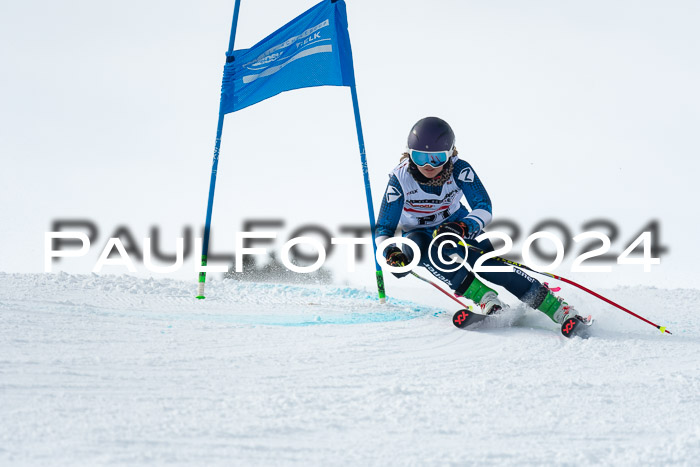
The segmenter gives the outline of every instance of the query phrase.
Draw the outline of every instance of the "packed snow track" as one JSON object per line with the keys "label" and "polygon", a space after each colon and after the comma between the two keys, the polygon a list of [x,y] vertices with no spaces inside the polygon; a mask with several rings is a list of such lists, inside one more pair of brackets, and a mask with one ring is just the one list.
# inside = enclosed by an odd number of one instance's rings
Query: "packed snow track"
{"label": "packed snow track", "polygon": [[565,339],[554,324],[540,313],[514,306],[509,315],[472,331],[456,329],[450,321],[454,308],[427,304],[436,293],[416,284],[415,301],[391,299],[387,305],[378,304],[373,291],[347,287],[256,284],[219,280],[207,284],[207,300],[196,300],[194,282],[134,278],[130,276],[0,273],[0,465],[137,465],[141,464],[200,465],[424,465],[469,464],[530,465],[534,464],[695,465],[700,456],[700,290],[633,287],[612,289],[601,292],[675,333],[669,336],[587,295],[567,293],[597,318],[591,339]]}

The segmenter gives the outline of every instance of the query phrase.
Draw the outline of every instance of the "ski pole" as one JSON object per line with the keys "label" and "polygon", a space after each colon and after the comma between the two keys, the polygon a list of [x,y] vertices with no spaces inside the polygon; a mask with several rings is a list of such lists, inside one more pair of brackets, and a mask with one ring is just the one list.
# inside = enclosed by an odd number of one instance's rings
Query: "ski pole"
{"label": "ski pole", "polygon": [[454,296],[443,289],[434,282],[419,275],[413,271],[411,271],[410,274],[419,279],[423,281],[428,283],[459,304],[464,308],[469,309],[469,306],[465,305]]}
{"label": "ski pole", "polygon": [[[559,280],[574,286],[602,300],[655,327],[663,333],[673,334],[665,328],[667,327],[658,325],[620,305],[605,297],[575,282],[560,276],[546,272],[537,271],[525,265],[497,256],[489,258],[498,261],[527,270],[533,272],[537,273]],[[463,244],[468,248],[473,251],[483,254],[488,253],[475,246],[470,244],[465,241]]]}

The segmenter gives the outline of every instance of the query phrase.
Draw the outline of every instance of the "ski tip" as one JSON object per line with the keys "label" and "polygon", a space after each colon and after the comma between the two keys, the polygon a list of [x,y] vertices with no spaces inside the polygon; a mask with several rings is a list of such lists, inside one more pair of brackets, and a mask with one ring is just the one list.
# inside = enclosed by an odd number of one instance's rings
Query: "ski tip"
{"label": "ski tip", "polygon": [[452,316],[452,321],[455,326],[459,328],[463,328],[469,324],[472,312],[471,308],[466,308],[458,311]]}
{"label": "ski tip", "polygon": [[569,338],[575,337],[579,337],[583,339],[587,339],[590,335],[588,328],[592,323],[592,319],[584,321],[578,316],[566,319],[561,326],[561,332],[564,337]]}

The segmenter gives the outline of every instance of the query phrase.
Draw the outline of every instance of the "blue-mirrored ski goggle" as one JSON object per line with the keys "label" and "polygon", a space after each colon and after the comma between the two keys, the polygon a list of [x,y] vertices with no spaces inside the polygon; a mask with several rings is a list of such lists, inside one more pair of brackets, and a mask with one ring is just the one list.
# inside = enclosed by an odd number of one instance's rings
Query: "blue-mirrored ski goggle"
{"label": "blue-mirrored ski goggle", "polygon": [[408,150],[411,159],[417,166],[422,167],[428,165],[436,168],[444,165],[453,154],[453,150],[434,152],[425,152],[409,149]]}

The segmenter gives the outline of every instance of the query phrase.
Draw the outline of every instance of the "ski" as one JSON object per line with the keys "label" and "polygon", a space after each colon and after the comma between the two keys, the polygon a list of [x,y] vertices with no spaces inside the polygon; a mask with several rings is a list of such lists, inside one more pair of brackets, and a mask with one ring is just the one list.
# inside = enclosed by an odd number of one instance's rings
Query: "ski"
{"label": "ski", "polygon": [[475,313],[469,309],[463,309],[456,312],[453,316],[452,321],[455,326],[462,329],[473,325],[482,321],[490,315]]}
{"label": "ski", "polygon": [[[579,337],[585,339],[590,337],[590,328],[593,323],[592,316],[584,317],[577,315],[575,317],[569,318],[562,323],[561,328],[561,334],[568,338]],[[461,329],[469,328],[483,321],[493,315],[486,315],[474,312],[470,309],[461,309],[454,314],[452,318],[452,323],[457,327]]]}
{"label": "ski", "polygon": [[592,316],[584,317],[577,315],[567,319],[562,323],[561,330],[562,335],[568,338],[579,337],[584,339],[590,337],[590,327],[593,322]]}

